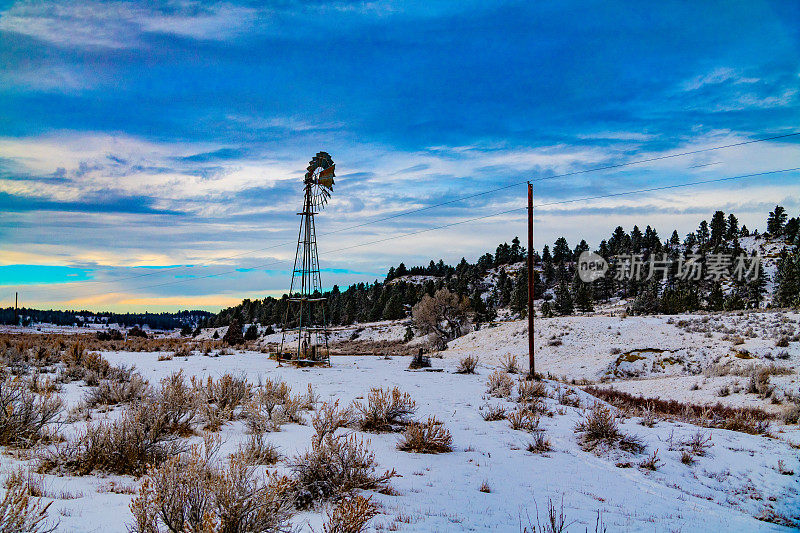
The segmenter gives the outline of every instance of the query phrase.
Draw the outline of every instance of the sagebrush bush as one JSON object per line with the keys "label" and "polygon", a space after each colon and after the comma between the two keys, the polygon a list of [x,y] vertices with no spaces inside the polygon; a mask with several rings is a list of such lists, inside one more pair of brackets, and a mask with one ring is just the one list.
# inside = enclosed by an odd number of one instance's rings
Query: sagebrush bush
{"label": "sagebrush bush", "polygon": [[538,454],[547,452],[552,450],[552,446],[549,440],[545,436],[544,431],[539,430],[534,433],[534,440],[527,446],[527,451]]}
{"label": "sagebrush bush", "polygon": [[429,417],[426,422],[417,422],[412,424],[407,427],[398,446],[400,450],[418,453],[443,453],[452,451],[452,436],[445,426],[434,417]]}
{"label": "sagebrush bush", "polygon": [[501,405],[490,405],[486,404],[481,410],[481,415],[484,420],[489,421],[493,421],[502,420],[506,418],[507,414],[506,408]]}
{"label": "sagebrush bush", "polygon": [[540,422],[539,417],[534,413],[526,409],[517,409],[508,415],[507,418],[509,421],[511,428],[517,430],[522,430],[531,432],[537,430]]}
{"label": "sagebrush bush", "polygon": [[295,505],[299,508],[305,508],[317,501],[323,501],[336,496],[349,493],[357,489],[376,490],[386,489],[390,479],[396,475],[395,470],[387,471],[382,474],[376,474],[377,465],[373,453],[368,449],[369,442],[359,438],[355,435],[345,436],[326,432],[313,439],[311,449],[295,457],[289,464],[293,474],[292,483]]}
{"label": "sagebrush bush", "polygon": [[355,406],[360,414],[359,426],[363,431],[378,432],[395,431],[400,427],[404,427],[416,410],[416,404],[408,393],[401,392],[398,387],[388,389],[372,388],[368,394],[366,405],[356,401]]}
{"label": "sagebrush bush", "polygon": [[517,355],[507,354],[501,359],[500,368],[505,372],[509,374],[515,374],[520,372],[517,359]]}
{"label": "sagebrush bush", "polygon": [[63,403],[60,397],[54,393],[45,393],[40,395],[30,391],[25,381],[20,377],[13,377],[6,375],[4,371],[0,370],[0,445],[27,448],[52,438],[51,428],[58,424],[58,418],[63,409]]}
{"label": "sagebrush bush", "polygon": [[269,473],[263,480],[256,476],[253,469],[234,459],[227,467],[219,467],[207,456],[194,447],[189,452],[168,460],[159,467],[150,469],[139,490],[139,495],[129,504],[135,521],[129,528],[133,533],[186,532],[291,532],[289,523],[292,513],[288,478]]}
{"label": "sagebrush bush", "polygon": [[476,356],[469,355],[461,359],[457,368],[455,372],[459,374],[474,374],[479,360],[480,359]]}
{"label": "sagebrush bush", "polygon": [[101,380],[97,386],[86,395],[85,402],[88,407],[94,407],[98,405],[114,405],[142,400],[148,392],[148,383],[136,373],[127,381],[121,381],[105,379]]}
{"label": "sagebrush bush", "polygon": [[323,533],[360,533],[364,531],[368,522],[378,513],[378,508],[371,500],[360,495],[341,498],[335,506],[326,511],[327,520],[323,527]]}
{"label": "sagebrush bush", "polygon": [[520,379],[518,383],[518,394],[517,401],[523,403],[532,402],[542,398],[546,398],[550,396],[546,385],[540,381],[533,381],[522,379]]}
{"label": "sagebrush bush", "polygon": [[182,369],[162,379],[159,386],[155,391],[152,399],[148,402],[157,413],[161,421],[169,432],[175,433],[186,436],[192,433],[193,429],[192,425],[197,419],[200,412],[198,398],[193,389],[185,381]]}
{"label": "sagebrush bush", "polygon": [[257,465],[272,465],[278,462],[282,456],[275,445],[264,440],[264,433],[251,434],[244,445],[240,445],[238,451],[234,454],[240,461],[246,464]]}
{"label": "sagebrush bush", "polygon": [[634,453],[641,453],[645,448],[638,437],[625,434],[621,431],[613,414],[610,409],[597,402],[586,413],[583,420],[576,424],[575,433],[580,435],[581,447],[587,451],[595,450],[602,446],[609,448],[615,447]]}
{"label": "sagebrush bush", "polygon": [[495,370],[492,374],[490,374],[487,380],[487,393],[493,396],[500,397],[509,397],[513,388],[514,383],[512,378],[506,373]]}
{"label": "sagebrush bush", "polygon": [[14,479],[7,479],[5,486],[6,490],[4,496],[0,502],[0,533],[46,533],[54,531],[58,524],[50,526],[46,523],[48,509],[51,503],[44,504],[39,498],[31,495],[31,488],[28,484],[27,476],[18,476]]}
{"label": "sagebrush bush", "polygon": [[148,465],[157,465],[181,452],[184,448],[172,431],[172,419],[163,412],[158,406],[148,402],[141,402],[124,411],[118,419],[112,422],[103,422],[88,426],[71,440],[57,444],[54,449],[43,451],[40,456],[40,471],[63,472],[79,475],[88,475],[95,471],[118,474],[140,475],[144,473]]}
{"label": "sagebrush bush", "polygon": [[251,433],[262,433],[272,431],[279,431],[282,425],[288,423],[305,424],[301,412],[309,404],[309,399],[307,395],[302,395],[292,398],[290,387],[282,381],[273,381],[268,379],[265,383],[257,388],[249,401],[245,404],[243,414]]}

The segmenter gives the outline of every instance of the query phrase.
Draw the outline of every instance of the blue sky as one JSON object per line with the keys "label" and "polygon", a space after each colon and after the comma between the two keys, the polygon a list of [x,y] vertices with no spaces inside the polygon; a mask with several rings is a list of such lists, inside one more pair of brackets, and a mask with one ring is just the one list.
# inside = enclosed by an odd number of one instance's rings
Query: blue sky
{"label": "blue sky", "polygon": [[[800,120],[800,4],[793,2],[377,2],[89,2],[5,2],[0,9],[0,302],[9,303],[18,287],[27,305],[124,310],[211,308],[285,291],[294,253],[301,178],[309,158],[320,149],[331,153],[338,166],[334,197],[317,221],[325,286],[376,279],[392,265],[475,257],[525,230],[524,211],[360,248],[354,245],[525,205],[523,186],[325,236],[329,232],[523,180],[797,131]],[[617,225],[655,225],[663,235],[675,228],[684,234],[717,209],[734,212],[750,227],[763,227],[766,213],[778,202],[800,215],[799,172],[694,188],[551,206],[537,211],[537,248],[563,234],[573,245],[582,237],[594,245]],[[537,183],[536,198],[542,203],[648,187],[800,166],[800,141],[797,137]]]}

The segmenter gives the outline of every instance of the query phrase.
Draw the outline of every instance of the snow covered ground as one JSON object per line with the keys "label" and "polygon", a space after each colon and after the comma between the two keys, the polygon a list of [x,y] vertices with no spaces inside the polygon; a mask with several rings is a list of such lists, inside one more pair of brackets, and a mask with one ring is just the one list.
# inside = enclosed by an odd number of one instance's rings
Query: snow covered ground
{"label": "snow covered ground", "polygon": [[[436,415],[452,433],[454,452],[434,456],[397,451],[398,434],[365,434],[382,469],[396,468],[399,475],[391,481],[397,495],[372,494],[381,505],[381,514],[371,521],[371,530],[432,531],[521,531],[546,513],[548,499],[563,507],[572,531],[593,531],[598,514],[609,531],[781,531],[790,529],[754,518],[780,516],[800,524],[800,462],[797,451],[781,440],[721,430],[701,430],[714,445],[692,465],[681,464],[682,443],[699,430],[688,424],[660,421],[652,428],[640,425],[638,417],[624,420],[620,428],[643,439],[648,451],[637,456],[617,450],[597,455],[580,449],[573,427],[582,418],[583,408],[559,405],[555,399],[545,400],[552,416],[542,416],[541,425],[554,450],[541,455],[525,451],[533,436],[525,431],[511,429],[507,420],[487,422],[480,416],[488,403],[513,409],[515,402],[486,395],[487,368],[480,367],[477,375],[452,374],[457,358],[433,359],[442,372],[407,372],[408,358],[334,357],[332,369],[279,367],[260,352],[242,352],[216,357],[196,356],[158,361],[160,353],[103,353],[112,365],[132,365],[152,383],[180,369],[188,376],[220,376],[226,372],[246,376],[252,383],[266,377],[283,379],[299,393],[311,383],[323,401],[339,400],[341,405],[366,396],[370,387],[397,386],[411,394],[418,406],[416,418]],[[45,481],[51,516],[60,518],[59,531],[104,532],[124,531],[132,516],[127,508],[138,480],[117,476],[62,477],[47,475]],[[267,436],[288,458],[308,447],[312,429],[307,425],[291,425]],[[223,454],[232,452],[247,437],[243,422],[235,421],[223,426]],[[319,510],[298,515],[294,523],[302,531],[321,530],[322,516]],[[88,389],[74,383],[64,386],[64,396],[74,406]],[[654,472],[637,465],[656,449],[663,464]],[[1,468],[6,472],[21,462],[4,455]],[[116,416],[121,406],[109,413],[93,413],[93,421]],[[582,407],[595,401],[578,390]],[[550,392],[563,385],[549,381]],[[619,468],[617,464],[631,463],[631,468]],[[490,492],[478,490],[485,482]]]}
{"label": "snow covered ground", "polygon": [[[784,399],[787,394],[800,395],[800,342],[790,341],[786,347],[775,346],[782,339],[798,339],[800,314],[780,311],[702,315],[621,317],[597,315],[548,318],[535,318],[536,368],[538,372],[566,379],[585,379],[639,395],[703,404],[721,402],[726,405],[760,407],[773,412],[780,412],[786,406],[746,393],[750,369],[773,366],[785,369],[786,374],[770,376],[770,383],[775,386],[777,399]],[[527,369],[528,346],[527,322],[518,320],[480,329],[450,342],[447,349],[439,354],[448,359],[458,360],[468,355],[477,356],[484,365],[497,366],[508,356],[517,356],[520,365]],[[730,395],[720,397],[720,389],[729,387]]]}

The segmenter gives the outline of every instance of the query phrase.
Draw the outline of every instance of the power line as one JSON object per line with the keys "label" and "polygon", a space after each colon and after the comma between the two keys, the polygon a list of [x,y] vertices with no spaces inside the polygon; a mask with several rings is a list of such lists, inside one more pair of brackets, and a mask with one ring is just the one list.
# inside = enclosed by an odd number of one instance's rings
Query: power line
{"label": "power line", "polygon": [[[786,169],[781,169],[728,177],[639,189],[614,193],[576,198],[551,202],[537,203],[538,207],[615,197],[655,191],[689,187],[706,184],[738,180],[755,177],[795,171],[800,170],[800,166]],[[404,238],[424,233],[503,215],[527,209],[527,207],[523,206],[480,216],[402,234],[356,244],[326,251],[326,253],[333,253]],[[225,275],[242,271],[238,268],[213,274],[181,280],[173,280],[153,285],[132,288],[127,290],[135,291],[183,283]],[[279,264],[288,264],[287,260],[266,263],[249,267],[250,271]],[[87,295],[91,296],[105,294],[101,292]]]}
{"label": "power line", "polygon": [[[423,207],[394,214],[321,234],[322,237],[364,227],[377,223],[429,210],[447,205],[509,189],[524,184],[528,181],[537,182],[632,166],[652,162],[752,144],[798,136],[800,132],[790,133],[765,137],[723,145],[659,156],[622,163],[597,167],[514,182],[509,184]],[[260,252],[295,244],[294,241],[286,241],[277,244],[232,255],[193,265],[183,265],[155,270],[151,272],[109,280],[92,280],[79,283],[112,283],[167,273],[176,270],[206,266]]]}

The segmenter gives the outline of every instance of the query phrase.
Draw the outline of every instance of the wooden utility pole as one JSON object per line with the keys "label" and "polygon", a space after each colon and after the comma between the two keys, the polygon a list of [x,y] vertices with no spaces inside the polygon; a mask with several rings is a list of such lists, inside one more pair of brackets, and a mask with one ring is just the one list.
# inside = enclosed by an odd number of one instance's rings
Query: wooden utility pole
{"label": "wooden utility pole", "polygon": [[15,312],[14,310],[15,318],[15,326],[19,325],[18,312],[18,292],[15,292]]}
{"label": "wooden utility pole", "polygon": [[528,252],[527,256],[528,284],[528,316],[529,350],[529,376],[533,379],[535,376],[534,319],[534,266],[533,255],[534,251],[533,242],[533,190],[531,182],[528,182]]}

